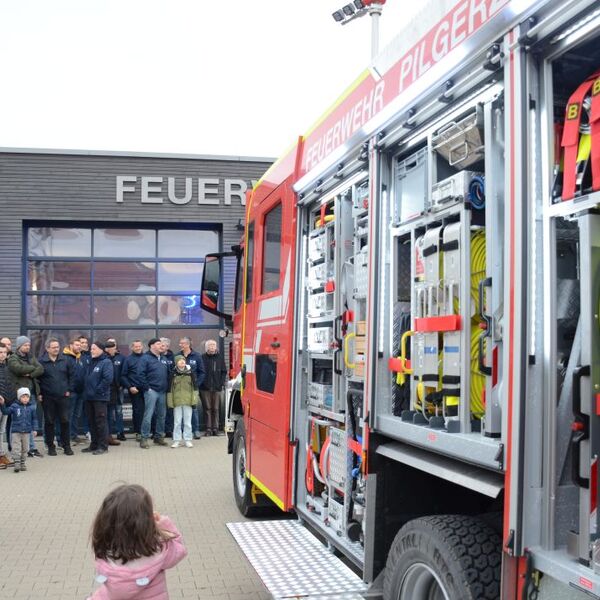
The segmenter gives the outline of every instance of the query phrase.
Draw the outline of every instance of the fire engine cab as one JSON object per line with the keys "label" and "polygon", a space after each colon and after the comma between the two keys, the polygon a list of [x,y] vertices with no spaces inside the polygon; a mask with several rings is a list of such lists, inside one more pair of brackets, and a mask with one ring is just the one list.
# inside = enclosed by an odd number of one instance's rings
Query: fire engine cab
{"label": "fire engine cab", "polygon": [[[202,294],[202,307],[233,322],[232,361],[235,376],[228,384],[234,492],[239,509],[246,517],[260,514],[267,502],[296,513],[300,520],[357,568],[365,582],[382,582],[384,599],[406,600],[446,599],[600,598],[600,541],[598,504],[600,433],[600,3],[587,0],[464,0],[430,2],[413,24],[363,72],[350,90],[266,173],[248,197],[244,239],[230,253],[206,256]],[[222,298],[222,279],[232,276],[236,264],[236,298]]]}

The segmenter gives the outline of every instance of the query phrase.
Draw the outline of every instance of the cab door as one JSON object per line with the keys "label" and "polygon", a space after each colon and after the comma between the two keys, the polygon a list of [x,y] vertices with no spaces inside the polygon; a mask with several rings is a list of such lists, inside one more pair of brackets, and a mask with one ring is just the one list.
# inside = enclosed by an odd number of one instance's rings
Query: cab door
{"label": "cab door", "polygon": [[295,216],[292,190],[285,182],[252,209],[252,263],[248,277],[252,279],[250,297],[247,298],[243,346],[245,370],[244,403],[246,407],[248,444],[248,470],[250,478],[276,504],[285,511],[291,506],[291,482],[290,469],[291,449],[289,437],[291,374],[292,313]]}

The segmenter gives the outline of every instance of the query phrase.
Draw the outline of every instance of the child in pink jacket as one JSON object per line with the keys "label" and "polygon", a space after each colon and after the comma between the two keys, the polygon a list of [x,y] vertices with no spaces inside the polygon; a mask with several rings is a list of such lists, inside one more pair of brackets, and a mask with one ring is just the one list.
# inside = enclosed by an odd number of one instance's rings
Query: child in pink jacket
{"label": "child in pink jacket", "polygon": [[188,554],[180,533],[169,518],[153,512],[152,500],[148,492],[140,485],[121,485],[107,495],[95,519],[92,530],[92,545],[96,560],[96,581],[102,584],[88,600],[169,600],[165,570],[174,566]]}

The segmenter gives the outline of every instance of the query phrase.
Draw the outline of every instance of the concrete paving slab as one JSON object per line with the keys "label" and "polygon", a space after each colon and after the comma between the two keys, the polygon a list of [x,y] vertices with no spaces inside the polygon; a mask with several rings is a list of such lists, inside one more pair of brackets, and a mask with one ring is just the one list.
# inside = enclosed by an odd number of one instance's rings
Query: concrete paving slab
{"label": "concrete paving slab", "polygon": [[193,449],[152,446],[144,451],[131,439],[101,456],[82,455],[80,446],[74,447],[75,455],[69,458],[60,452],[57,457],[29,458],[26,472],[15,474],[11,468],[0,471],[0,496],[3,500],[0,515],[0,598],[43,600],[47,598],[82,600],[94,589],[93,558],[89,543],[90,526],[102,500],[111,487],[122,482],[142,484],[150,491],[158,511],[171,517],[182,532],[189,554],[179,565],[167,572],[168,588],[172,598],[232,600],[243,597],[254,600],[268,600],[270,595],[228,531],[225,523],[244,520],[234,503],[231,486],[231,458],[226,452],[226,437],[213,437],[195,441]]}

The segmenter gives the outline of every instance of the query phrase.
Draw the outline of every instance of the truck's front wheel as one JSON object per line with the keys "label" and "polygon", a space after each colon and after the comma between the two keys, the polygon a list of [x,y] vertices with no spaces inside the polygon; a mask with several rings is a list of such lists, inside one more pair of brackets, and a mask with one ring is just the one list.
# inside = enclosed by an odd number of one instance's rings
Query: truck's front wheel
{"label": "truck's front wheel", "polygon": [[389,552],[384,579],[384,600],[494,600],[500,597],[501,542],[497,533],[486,524],[475,518],[459,515],[441,515],[419,518],[409,522],[399,530]]}
{"label": "truck's front wheel", "polygon": [[242,515],[246,517],[254,517],[257,511],[257,507],[252,500],[252,483],[246,476],[246,436],[244,422],[242,418],[237,422],[233,440],[233,485],[235,501]]}

